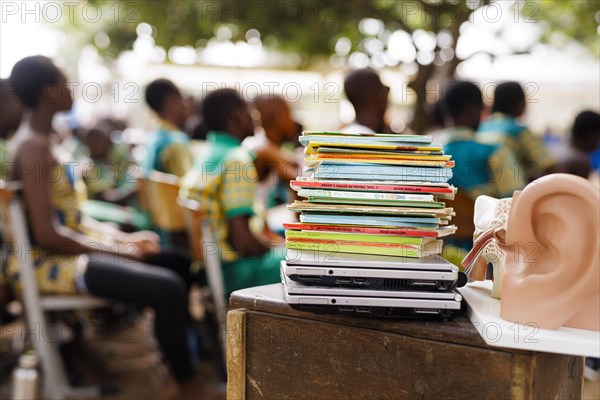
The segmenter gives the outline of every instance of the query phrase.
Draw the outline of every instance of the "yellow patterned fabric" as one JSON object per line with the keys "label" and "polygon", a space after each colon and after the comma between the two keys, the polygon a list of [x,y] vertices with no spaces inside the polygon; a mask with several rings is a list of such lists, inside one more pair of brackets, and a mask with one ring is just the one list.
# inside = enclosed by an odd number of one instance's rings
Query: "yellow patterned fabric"
{"label": "yellow patterned fabric", "polygon": [[[40,292],[48,294],[74,294],[78,292],[78,284],[87,266],[87,255],[73,254],[54,254],[39,248],[34,238],[30,238],[32,246],[31,250],[17,247],[13,254],[9,255],[7,270],[8,280],[20,291],[19,273],[21,263],[27,259],[32,260],[35,267],[38,285]],[[84,196],[78,191],[84,186],[82,182],[76,178],[75,168],[71,165],[67,167],[61,164],[55,164],[48,175],[51,180],[52,192],[51,191],[52,200],[55,206],[58,220],[62,225],[82,233],[80,203]]]}
{"label": "yellow patterned fabric", "polygon": [[147,148],[146,158],[142,164],[147,174],[154,170],[175,175],[181,177],[192,168],[194,159],[191,151],[190,140],[186,134],[180,131],[174,126],[165,121],[161,121],[161,128],[152,133]]}
{"label": "yellow patterned fabric", "polygon": [[228,220],[238,216],[246,215],[251,216],[255,215],[254,208],[258,179],[253,159],[248,152],[241,148],[238,140],[225,133],[211,132],[208,136],[205,157],[199,158],[193,168],[182,178],[180,195],[184,198],[192,199],[199,202],[208,215],[216,244],[224,262],[235,262],[241,257],[233,249],[227,240],[229,236]]}
{"label": "yellow patterned fabric", "polygon": [[500,197],[512,197],[515,190],[520,190],[526,185],[522,170],[517,166],[517,162],[513,154],[507,146],[499,146],[496,150],[490,157],[488,162],[489,170],[494,172],[490,181],[486,184],[477,186],[467,190],[471,198],[475,199],[481,195],[486,195]]}
{"label": "yellow patterned fabric", "polygon": [[524,175],[536,175],[550,167],[556,163],[556,161],[544,144],[541,138],[537,136],[527,127],[521,124],[514,118],[508,115],[500,113],[493,113],[488,120],[482,123],[477,134],[477,140],[482,143],[497,144],[504,144],[513,152],[517,159],[519,167]]}
{"label": "yellow patterned fabric", "polygon": [[164,167],[164,172],[172,174],[181,177],[191,169],[193,164],[193,157],[189,148],[189,146],[184,145],[181,143],[172,143],[164,149],[160,155],[161,162]]}
{"label": "yellow patterned fabric", "polygon": [[475,199],[480,195],[488,195],[494,197],[511,197],[513,192],[521,189],[526,185],[526,181],[513,153],[508,147],[502,144],[484,144],[477,141],[474,133],[471,129],[464,127],[448,128],[440,134],[439,140],[444,147],[445,153],[452,155],[452,159],[456,161],[456,166],[453,170],[453,177],[448,181],[459,189],[468,193],[471,198]]}

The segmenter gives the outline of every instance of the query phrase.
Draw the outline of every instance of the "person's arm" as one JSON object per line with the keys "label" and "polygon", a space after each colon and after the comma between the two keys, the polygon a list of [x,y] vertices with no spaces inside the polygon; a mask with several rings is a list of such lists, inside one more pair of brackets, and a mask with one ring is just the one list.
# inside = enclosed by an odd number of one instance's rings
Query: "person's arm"
{"label": "person's arm", "polygon": [[32,140],[25,146],[17,164],[21,167],[21,175],[17,177],[22,181],[25,206],[28,212],[28,219],[31,229],[31,233],[39,245],[46,250],[63,254],[101,253],[118,254],[124,257],[137,259],[144,256],[142,248],[134,243],[112,245],[95,240],[63,225],[58,221],[52,197],[51,181],[38,174],[29,176],[26,171],[45,171],[56,167],[56,163],[51,156],[50,149],[44,142]]}
{"label": "person's arm", "polygon": [[279,149],[270,143],[260,148],[256,149],[256,159],[255,163],[259,169],[265,166],[273,168],[281,179],[287,182],[295,179],[299,174],[298,165],[293,157],[288,157]]}
{"label": "person's arm", "polygon": [[259,256],[264,254],[270,249],[271,245],[261,237],[254,235],[251,231],[249,225],[250,215],[241,215],[228,220],[228,226],[230,234],[230,238],[229,241],[235,251],[244,256]]}
{"label": "person's arm", "polygon": [[227,163],[222,182],[221,193],[222,203],[227,220],[229,235],[227,239],[234,250],[244,256],[258,256],[264,254],[269,250],[270,246],[268,242],[251,231],[250,226],[250,217],[254,215],[253,205],[255,200],[258,176],[252,160],[249,158],[245,160],[233,160]]}
{"label": "person's arm", "polygon": [[132,198],[137,195],[137,191],[138,189],[137,184],[129,184],[123,187],[117,188],[109,189],[103,192],[97,199],[103,201],[118,205],[125,206],[128,201]]}

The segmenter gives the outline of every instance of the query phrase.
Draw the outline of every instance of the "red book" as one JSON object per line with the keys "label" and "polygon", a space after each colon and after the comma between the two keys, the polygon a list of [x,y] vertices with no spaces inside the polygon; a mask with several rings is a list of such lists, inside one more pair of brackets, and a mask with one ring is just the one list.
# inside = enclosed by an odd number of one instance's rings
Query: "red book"
{"label": "red book", "polygon": [[388,247],[397,248],[412,249],[424,247],[420,245],[387,243],[371,242],[343,241],[337,240],[318,239],[306,238],[286,238],[286,243],[298,243],[321,244],[343,245],[350,246],[377,247],[388,248]]}
{"label": "red book", "polygon": [[301,188],[341,189],[369,191],[388,192],[429,193],[453,193],[453,189],[449,187],[414,186],[395,185],[385,184],[355,183],[332,182],[318,181],[299,181],[295,180],[290,182],[292,189]]}

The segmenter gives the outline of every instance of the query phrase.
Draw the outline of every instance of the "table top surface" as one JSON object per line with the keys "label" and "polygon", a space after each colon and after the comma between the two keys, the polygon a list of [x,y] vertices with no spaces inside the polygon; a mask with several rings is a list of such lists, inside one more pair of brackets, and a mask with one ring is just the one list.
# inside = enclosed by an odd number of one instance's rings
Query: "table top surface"
{"label": "table top surface", "polygon": [[313,320],[325,323],[330,323],[369,329],[423,339],[480,347],[489,348],[485,343],[471,322],[464,314],[447,321],[386,319],[332,314],[321,314],[304,311],[296,310],[289,306],[284,299],[282,284],[273,284],[240,290],[233,293],[230,298],[230,304],[232,308],[242,308],[289,317],[294,317]]}

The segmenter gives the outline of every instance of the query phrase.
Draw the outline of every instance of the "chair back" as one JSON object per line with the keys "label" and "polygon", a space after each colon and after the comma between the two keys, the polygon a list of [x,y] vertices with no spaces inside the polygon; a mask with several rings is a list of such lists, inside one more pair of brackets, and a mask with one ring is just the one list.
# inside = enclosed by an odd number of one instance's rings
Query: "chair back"
{"label": "chair back", "polygon": [[185,225],[181,209],[177,203],[179,191],[179,178],[175,175],[152,171],[147,180],[147,191],[149,202],[149,207],[153,223],[158,228],[167,232],[176,232],[185,230]]}
{"label": "chair back", "polygon": [[87,296],[41,296],[36,277],[35,267],[33,262],[24,206],[21,195],[22,185],[18,182],[12,182],[8,183],[0,180],[0,218],[4,237],[13,247],[10,251],[15,252],[20,262],[19,277],[22,287],[22,297],[29,331],[35,335],[32,339],[33,346],[40,360],[45,377],[44,386],[44,398],[61,400],[68,397],[77,398],[87,398],[98,397],[101,389],[97,387],[72,387],[68,381],[66,369],[62,360],[57,344],[43,335],[35,334],[41,329],[49,326],[44,312],[55,311],[78,310],[108,307],[109,303],[101,299]]}
{"label": "chair back", "polygon": [[147,213],[151,213],[150,200],[150,190],[149,186],[150,184],[147,178],[142,176],[138,176],[137,179],[138,190],[137,192],[140,210]]}
{"label": "chair back", "polygon": [[215,241],[210,226],[210,222],[206,215],[201,209],[200,203],[194,200],[178,198],[178,203],[181,208],[184,217],[185,225],[192,255],[196,261],[201,261],[204,267],[215,307],[215,311],[219,328],[219,337],[224,355],[225,350],[226,320],[227,308],[225,288],[222,273],[221,257],[218,245]]}
{"label": "chair back", "polygon": [[194,200],[186,199],[179,197],[177,201],[180,207],[182,214],[188,238],[191,255],[194,261],[204,263],[203,239],[202,236],[202,227],[203,213],[200,207],[200,203]]}

